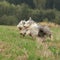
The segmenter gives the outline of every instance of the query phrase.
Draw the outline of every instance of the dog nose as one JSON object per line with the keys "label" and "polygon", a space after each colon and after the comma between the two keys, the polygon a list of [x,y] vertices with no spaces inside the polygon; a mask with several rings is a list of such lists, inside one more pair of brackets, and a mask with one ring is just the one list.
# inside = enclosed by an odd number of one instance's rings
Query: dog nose
{"label": "dog nose", "polygon": [[23,29],[19,27],[20,31],[21,30]]}

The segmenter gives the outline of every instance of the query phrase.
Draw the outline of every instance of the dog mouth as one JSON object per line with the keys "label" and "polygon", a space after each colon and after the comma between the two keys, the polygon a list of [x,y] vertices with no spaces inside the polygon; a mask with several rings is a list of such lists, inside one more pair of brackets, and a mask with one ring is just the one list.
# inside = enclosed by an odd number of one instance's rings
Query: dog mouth
{"label": "dog mouth", "polygon": [[25,32],[23,35],[23,33],[19,33],[23,36],[25,36]]}

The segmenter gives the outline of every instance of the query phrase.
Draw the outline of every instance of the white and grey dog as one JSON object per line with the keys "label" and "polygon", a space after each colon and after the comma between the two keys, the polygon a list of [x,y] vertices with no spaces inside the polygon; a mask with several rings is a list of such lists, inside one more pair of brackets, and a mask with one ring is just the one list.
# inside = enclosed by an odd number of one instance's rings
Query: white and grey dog
{"label": "white and grey dog", "polygon": [[20,34],[24,35],[22,36],[29,35],[33,37],[33,38],[39,36],[40,37],[49,36],[51,39],[52,34],[49,28],[50,27],[44,26],[42,26],[38,24],[34,21],[31,19],[31,16],[28,21],[23,20],[19,22],[20,23],[16,26],[20,29]]}

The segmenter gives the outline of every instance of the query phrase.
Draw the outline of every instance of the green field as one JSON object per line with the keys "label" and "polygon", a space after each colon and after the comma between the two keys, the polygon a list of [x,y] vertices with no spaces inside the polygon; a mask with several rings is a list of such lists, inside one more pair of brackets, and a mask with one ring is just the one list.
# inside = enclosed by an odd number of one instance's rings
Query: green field
{"label": "green field", "polygon": [[60,27],[52,28],[51,29],[53,33],[53,37],[54,37],[52,41],[48,39],[45,41],[47,42],[41,43],[40,40],[38,44],[37,40],[34,39],[34,41],[30,36],[26,36],[24,37],[19,34],[19,31],[16,26],[0,26],[0,60],[60,60]]}

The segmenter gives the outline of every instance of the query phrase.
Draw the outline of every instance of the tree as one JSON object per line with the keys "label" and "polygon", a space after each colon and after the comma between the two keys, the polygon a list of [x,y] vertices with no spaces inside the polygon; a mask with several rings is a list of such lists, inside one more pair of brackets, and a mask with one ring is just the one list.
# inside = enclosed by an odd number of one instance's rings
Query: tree
{"label": "tree", "polygon": [[45,8],[46,0],[33,0],[36,7],[37,8],[42,9],[40,8]]}
{"label": "tree", "polygon": [[8,1],[10,3],[16,4],[15,5],[24,3],[29,5],[29,7],[34,8],[35,7],[33,1],[34,0],[5,0]]}
{"label": "tree", "polygon": [[1,20],[0,21],[1,26],[2,24],[7,25],[16,25],[18,21],[18,20],[15,16],[11,16],[3,15],[4,16],[0,17]]}

